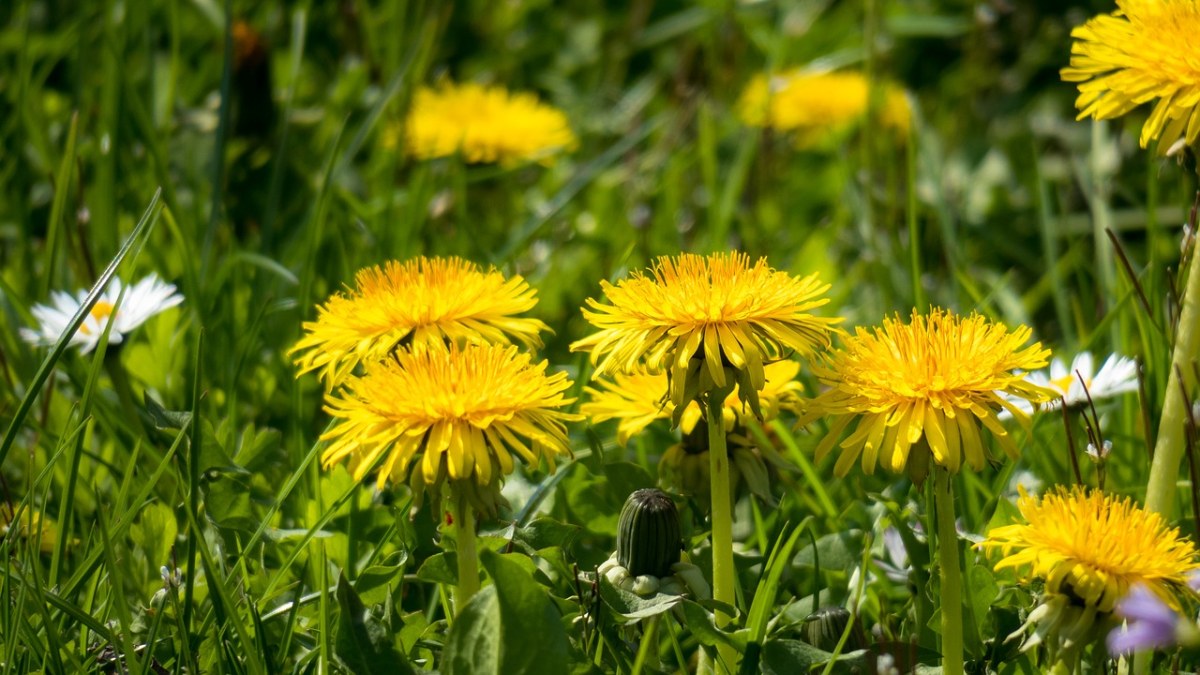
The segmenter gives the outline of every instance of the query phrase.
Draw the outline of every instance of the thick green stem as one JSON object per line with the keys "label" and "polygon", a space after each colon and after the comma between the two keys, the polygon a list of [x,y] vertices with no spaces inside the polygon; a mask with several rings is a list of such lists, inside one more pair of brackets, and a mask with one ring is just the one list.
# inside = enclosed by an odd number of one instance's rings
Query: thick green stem
{"label": "thick green stem", "polygon": [[479,584],[475,530],[475,513],[465,496],[459,496],[455,501],[456,506],[457,540],[457,556],[458,586],[455,600],[456,612],[462,610],[470,599],[479,590]]}
{"label": "thick green stem", "polygon": [[961,675],[964,671],[961,578],[954,510],[954,501],[951,486],[952,477],[948,471],[939,467],[934,469],[936,519],[937,523],[937,539],[941,577],[941,617],[942,639],[942,672],[946,675]]}
{"label": "thick green stem", "polygon": [[[1168,520],[1173,518],[1178,498],[1177,480],[1185,444],[1184,440],[1185,420],[1189,412],[1186,408],[1180,374],[1189,372],[1196,357],[1200,333],[1200,257],[1193,249],[1183,300],[1163,407],[1147,488],[1145,505],[1147,509],[1158,513]],[[1133,660],[1134,672],[1141,675],[1149,672],[1152,652],[1136,653]]]}
{"label": "thick green stem", "polygon": [[1187,412],[1183,396],[1183,388],[1179,380],[1180,373],[1190,373],[1200,339],[1200,255],[1193,251],[1186,284],[1163,407],[1146,493],[1146,509],[1160,513],[1167,521],[1172,518],[1178,498],[1177,480],[1184,446],[1184,423]]}
{"label": "thick green stem", "polygon": [[[732,533],[732,510],[730,470],[723,416],[724,396],[722,392],[710,392],[706,397],[706,411],[709,440],[712,534],[713,596],[715,600],[732,606],[736,605]],[[720,673],[722,666],[732,672],[737,672],[737,652],[731,647],[723,644],[718,646],[718,652],[720,664],[715,670]],[[732,618],[719,611],[715,613],[717,625],[724,626]]]}

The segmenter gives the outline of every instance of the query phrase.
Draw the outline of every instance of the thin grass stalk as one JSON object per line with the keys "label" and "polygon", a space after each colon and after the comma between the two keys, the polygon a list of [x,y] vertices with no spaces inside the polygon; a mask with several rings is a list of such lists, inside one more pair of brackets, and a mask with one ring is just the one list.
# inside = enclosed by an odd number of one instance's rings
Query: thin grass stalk
{"label": "thin grass stalk", "polygon": [[960,675],[964,674],[961,576],[950,472],[937,468],[934,473],[938,555],[941,573],[941,585],[942,672],[946,675]]}
{"label": "thin grass stalk", "polygon": [[457,560],[458,584],[455,599],[455,612],[461,612],[473,595],[479,590],[478,559],[475,531],[475,514],[473,508],[465,495],[459,495],[455,501],[457,533]]}
{"label": "thin grass stalk", "polygon": [[[735,580],[732,543],[732,516],[730,467],[724,426],[723,409],[726,391],[722,390],[708,392],[705,398],[707,423],[709,440],[712,534],[713,596],[716,601],[735,606]],[[713,670],[720,673],[722,668],[727,668],[729,672],[737,672],[738,653],[732,647],[723,643],[718,645],[719,666]],[[715,614],[718,627],[728,624],[731,617],[718,610]]]}

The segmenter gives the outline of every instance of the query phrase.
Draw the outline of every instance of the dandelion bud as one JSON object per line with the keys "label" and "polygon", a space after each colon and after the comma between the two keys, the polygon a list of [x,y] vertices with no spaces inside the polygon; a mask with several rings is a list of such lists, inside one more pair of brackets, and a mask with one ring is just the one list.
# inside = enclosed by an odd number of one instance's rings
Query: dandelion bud
{"label": "dandelion bud", "polygon": [[679,518],[676,506],[669,496],[657,489],[642,489],[632,493],[626,501],[619,518],[617,542],[617,561],[633,576],[651,575],[657,577],[665,577],[671,574],[671,566],[679,561],[682,548]]}
{"label": "dandelion bud", "polygon": [[[827,607],[818,610],[807,617],[804,622],[805,638],[809,644],[825,651],[833,651],[836,647],[848,625],[853,618],[849,611],[841,607]],[[845,652],[866,648],[865,635],[860,625],[855,621],[843,650]]]}

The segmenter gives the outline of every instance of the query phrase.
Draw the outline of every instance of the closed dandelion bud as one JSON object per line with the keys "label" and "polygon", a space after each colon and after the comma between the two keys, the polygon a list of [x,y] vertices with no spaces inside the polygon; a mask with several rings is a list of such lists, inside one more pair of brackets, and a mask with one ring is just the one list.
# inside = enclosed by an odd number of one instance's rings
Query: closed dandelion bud
{"label": "closed dandelion bud", "polygon": [[651,575],[657,577],[665,577],[671,575],[671,566],[680,560],[681,544],[681,533],[678,513],[674,502],[662,491],[653,488],[638,490],[632,493],[626,501],[619,518],[617,542],[617,561],[633,576]]}
{"label": "closed dandelion bud", "polygon": [[[849,611],[841,607],[827,607],[818,610],[807,617],[804,625],[806,641],[813,646],[825,651],[830,652],[835,649],[848,624],[853,617]],[[866,637],[861,627],[856,621],[844,646],[843,652],[855,651],[866,647]]]}

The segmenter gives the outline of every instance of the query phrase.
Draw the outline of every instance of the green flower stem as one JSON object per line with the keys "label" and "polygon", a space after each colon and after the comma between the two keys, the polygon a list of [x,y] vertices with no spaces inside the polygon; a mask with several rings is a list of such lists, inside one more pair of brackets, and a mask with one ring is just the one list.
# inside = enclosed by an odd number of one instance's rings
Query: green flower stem
{"label": "green flower stem", "polygon": [[1192,361],[1196,358],[1200,332],[1200,251],[1193,250],[1176,337],[1158,434],[1147,486],[1146,508],[1160,514],[1169,521],[1173,516],[1178,498],[1177,480],[1184,446],[1184,421],[1187,414],[1179,374],[1190,370]]}
{"label": "green flower stem", "polygon": [[479,589],[479,582],[477,562],[478,558],[476,546],[475,527],[476,527],[474,510],[465,496],[461,495],[456,498],[457,556],[458,585],[455,600],[456,612],[461,611],[470,599]]}
{"label": "green flower stem", "polygon": [[645,623],[641,642],[632,671],[632,675],[641,675],[644,667],[649,666],[655,670],[659,670],[659,663],[657,647],[658,645],[657,630],[660,616],[654,616],[647,619]]}
{"label": "green flower stem", "polygon": [[[725,391],[712,391],[705,396],[707,424],[709,439],[712,532],[713,598],[718,601],[732,606],[736,605],[732,533],[732,516],[730,467],[725,434],[723,412]],[[718,646],[720,665],[713,670],[721,673],[721,666],[728,668],[730,672],[737,672],[737,652],[730,646],[722,644]],[[724,626],[732,618],[719,611],[715,613],[717,625]]]}
{"label": "green flower stem", "polygon": [[937,539],[941,577],[941,617],[942,639],[942,672],[946,675],[962,675],[964,671],[961,578],[954,510],[954,501],[951,487],[952,475],[938,466],[934,471],[936,517],[937,521]]}

